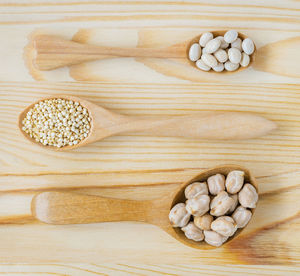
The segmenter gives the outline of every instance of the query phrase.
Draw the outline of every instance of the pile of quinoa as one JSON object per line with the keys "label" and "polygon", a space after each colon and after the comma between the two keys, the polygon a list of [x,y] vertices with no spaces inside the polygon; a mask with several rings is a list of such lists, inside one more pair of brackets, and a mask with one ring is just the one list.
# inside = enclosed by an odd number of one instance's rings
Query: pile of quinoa
{"label": "pile of quinoa", "polygon": [[89,134],[91,126],[90,124],[91,120],[87,109],[79,104],[81,103],[70,100],[58,98],[43,100],[34,105],[27,113],[22,121],[22,130],[28,134],[32,138],[36,141],[46,146],[60,147],[76,145],[86,138]]}

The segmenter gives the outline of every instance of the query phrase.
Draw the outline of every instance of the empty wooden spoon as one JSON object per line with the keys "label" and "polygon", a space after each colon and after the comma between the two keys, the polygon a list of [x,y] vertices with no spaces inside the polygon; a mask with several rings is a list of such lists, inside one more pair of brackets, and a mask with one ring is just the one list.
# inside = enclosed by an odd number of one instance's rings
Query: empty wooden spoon
{"label": "empty wooden spoon", "polygon": [[[172,207],[176,204],[185,201],[184,190],[186,186],[196,181],[203,182],[210,176],[220,173],[226,175],[233,170],[240,170],[245,172],[245,183],[251,183],[258,191],[258,186],[255,179],[247,169],[240,166],[232,165],[225,165],[206,170],[202,172],[183,184],[173,192],[168,195],[158,199],[141,201],[134,200],[118,199],[105,197],[86,195],[68,192],[43,192],[37,195],[33,198],[31,208],[33,216],[44,223],[53,224],[76,224],[123,221],[138,221],[153,224],[161,228],[179,241],[189,246],[200,249],[208,249],[215,248],[203,242],[197,242],[187,239],[180,228],[173,228],[169,221],[169,213]],[[244,228],[237,230],[234,236],[230,237],[228,241],[240,234]],[[256,209],[251,209],[252,214]]]}
{"label": "empty wooden spoon", "polygon": [[[37,35],[33,37],[33,42],[35,53],[33,62],[35,67],[40,70],[52,70],[61,67],[77,64],[84,62],[116,57],[141,57],[164,58],[186,58],[189,60],[188,54],[190,46],[194,43],[199,41],[201,34],[189,41],[162,48],[140,48],[142,47],[131,48],[109,47],[84,44],[64,39],[58,36],[52,35]],[[227,32],[226,31],[212,31],[214,37],[223,35]],[[241,67],[233,72],[222,71],[228,73],[234,73],[243,70],[248,67]],[[255,51],[251,56],[249,66],[253,62]],[[243,33],[238,33],[240,38],[245,39],[246,37]],[[194,62],[190,62],[191,65],[196,67]],[[208,72],[216,73],[212,70]]]}
{"label": "empty wooden spoon", "polygon": [[82,146],[102,139],[109,136],[131,132],[141,132],[148,135],[161,136],[183,137],[201,139],[228,140],[239,139],[248,139],[258,137],[266,134],[277,127],[275,123],[255,114],[240,112],[200,112],[189,115],[164,117],[158,116],[154,117],[135,117],[122,115],[108,110],[91,102],[77,97],[69,96],[55,96],[57,97],[45,98],[40,100],[57,98],[71,100],[80,103],[83,107],[87,108],[91,121],[91,128],[89,134],[86,138],[76,145],[66,146],[59,148],[51,146],[45,146],[29,136],[27,133],[22,130],[22,122],[27,113],[38,101],[28,106],[19,116],[19,127],[22,133],[33,143],[49,148],[60,150],[70,149]]}

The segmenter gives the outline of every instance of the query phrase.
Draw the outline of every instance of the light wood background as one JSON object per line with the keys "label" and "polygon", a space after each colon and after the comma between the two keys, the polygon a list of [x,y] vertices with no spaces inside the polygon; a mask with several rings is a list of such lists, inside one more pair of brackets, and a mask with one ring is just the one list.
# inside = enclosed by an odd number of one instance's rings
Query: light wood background
{"label": "light wood background", "polygon": [[[124,275],[129,273],[140,275],[212,275],[255,275],[299,275],[300,271],[300,82],[300,3],[296,1],[223,1],[107,1],[103,2],[78,0],[53,2],[44,0],[28,1],[2,1],[0,3],[0,141],[0,238],[0,273],[15,275],[23,274],[62,275]],[[45,190],[62,190],[142,200],[159,197],[167,193],[202,169],[226,163],[234,163],[248,167],[257,178],[260,189],[260,202],[251,223],[238,239],[219,249],[203,251],[184,246],[154,226],[140,223],[110,223],[68,226],[49,226],[35,221],[30,215],[30,200],[35,193]],[[19,112],[27,105],[41,97],[56,94],[65,94],[79,96],[121,113],[133,115],[182,115],[204,110],[222,110],[255,112],[277,122],[279,129],[264,137],[248,141],[230,142],[200,141],[183,139],[150,137],[138,135],[112,137],[100,142],[69,152],[54,152],[32,145],[19,134],[16,122]],[[253,67],[240,73],[226,76],[203,73],[192,68],[183,60],[168,60],[122,58],[93,62],[48,72],[39,72],[32,68],[25,51],[26,62],[22,59],[29,36],[35,32],[59,34],[65,37],[86,43],[121,46],[165,46],[184,41],[204,31],[233,28],[253,37],[261,57]]]}

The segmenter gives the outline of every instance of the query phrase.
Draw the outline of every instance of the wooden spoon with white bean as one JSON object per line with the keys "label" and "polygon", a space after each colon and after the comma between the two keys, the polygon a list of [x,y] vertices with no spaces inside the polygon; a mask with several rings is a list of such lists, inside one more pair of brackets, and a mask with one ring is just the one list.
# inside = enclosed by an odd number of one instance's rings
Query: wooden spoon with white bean
{"label": "wooden spoon with white bean", "polygon": [[[45,98],[28,106],[19,116],[19,128],[26,138],[32,142],[46,148],[50,148],[60,150],[72,149],[86,145],[113,135],[135,132],[156,136],[165,136],[182,137],[198,139],[225,140],[248,139],[262,136],[275,129],[277,124],[265,118],[255,114],[242,112],[199,112],[188,115],[163,117],[159,116],[149,117],[129,116],[123,115],[113,112],[91,102],[78,97],[68,96],[55,96],[57,97]],[[35,112],[34,108],[39,108],[39,113]],[[58,142],[53,142],[56,137]],[[88,119],[82,116],[90,117]],[[52,102],[60,101],[56,103]]]}
{"label": "wooden spoon with white bean", "polygon": [[[187,49],[188,59],[191,65],[203,71],[210,73],[233,73],[242,71],[251,65],[255,60],[256,48],[254,42],[245,35],[235,31],[232,30],[228,31],[216,31],[204,33],[196,37],[189,42]],[[192,53],[192,47],[195,47],[195,52],[199,51],[199,53]],[[222,43],[217,43],[219,39]]]}
{"label": "wooden spoon with white bean", "polygon": [[[33,216],[44,223],[53,224],[76,224],[123,221],[136,221],[154,224],[162,229],[179,241],[189,246],[199,249],[210,249],[215,248],[203,242],[198,242],[188,239],[180,228],[173,228],[169,220],[169,213],[172,207],[178,203],[182,202],[186,199],[184,193],[186,186],[197,181],[204,182],[209,177],[218,173],[225,175],[234,170],[245,171],[245,181],[252,184],[258,191],[258,187],[255,179],[247,169],[236,165],[225,165],[206,170],[202,172],[188,181],[180,185],[180,187],[166,196],[157,199],[141,201],[111,198],[98,196],[86,195],[76,193],[51,191],[38,194],[33,198],[31,208]],[[244,228],[240,228],[236,232],[227,242],[238,236]],[[256,209],[253,207],[252,215]]]}
{"label": "wooden spoon with white bean", "polygon": [[[200,35],[189,41],[167,47],[153,48],[141,48],[143,47],[129,48],[99,46],[79,43],[74,41],[67,40],[58,36],[52,35],[37,35],[32,38],[35,51],[33,63],[36,68],[40,70],[52,70],[61,67],[73,65],[89,61],[93,61],[101,59],[120,57],[141,57],[164,58],[187,58],[191,63],[191,65],[196,66],[190,59],[189,53],[191,45],[199,41]],[[210,33],[212,33],[214,37],[223,36],[227,31],[215,31]],[[235,32],[239,38],[243,39],[247,38],[244,34]],[[254,52],[250,58],[249,66],[254,61]],[[245,69],[242,65],[239,69],[235,69],[235,72]],[[214,72],[212,69],[208,72]]]}

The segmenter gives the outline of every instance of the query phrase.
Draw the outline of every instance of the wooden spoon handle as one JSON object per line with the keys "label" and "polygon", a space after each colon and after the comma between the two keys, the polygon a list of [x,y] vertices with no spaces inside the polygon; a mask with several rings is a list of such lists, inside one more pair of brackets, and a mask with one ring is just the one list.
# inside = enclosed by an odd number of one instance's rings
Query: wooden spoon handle
{"label": "wooden spoon handle", "polygon": [[300,40],[300,36],[296,36],[298,37],[293,37],[283,40],[267,44],[257,50],[255,58],[255,62],[253,64],[254,69],[260,71],[271,73],[278,75],[291,77],[296,78],[300,78],[300,64],[298,54],[299,56]]}
{"label": "wooden spoon handle", "polygon": [[34,47],[36,52],[34,63],[35,67],[40,70],[52,70],[57,68],[95,60],[116,57],[146,57],[167,58],[186,57],[185,44],[176,45],[164,48],[128,48],[112,47],[98,46],[79,43],[61,38],[62,37],[51,35],[38,35],[33,38]]}
{"label": "wooden spoon handle", "polygon": [[72,193],[64,192],[42,192],[33,198],[31,207],[33,216],[43,222],[50,224],[70,224],[91,223],[102,222],[125,221],[140,221],[142,222],[151,221],[151,217],[154,211],[158,214],[160,213],[153,208],[153,201],[139,201],[118,199]]}
{"label": "wooden spoon handle", "polygon": [[[146,120],[136,119],[123,127],[124,131],[123,132],[131,131],[142,132],[148,135],[182,137],[201,139],[232,140],[230,139],[249,139],[265,135],[270,131],[276,128],[276,124],[275,123],[257,115],[248,113],[228,112],[224,113],[218,112],[208,112],[204,113],[201,113],[164,119],[163,118],[152,120]],[[119,126],[121,130],[123,126]]]}

